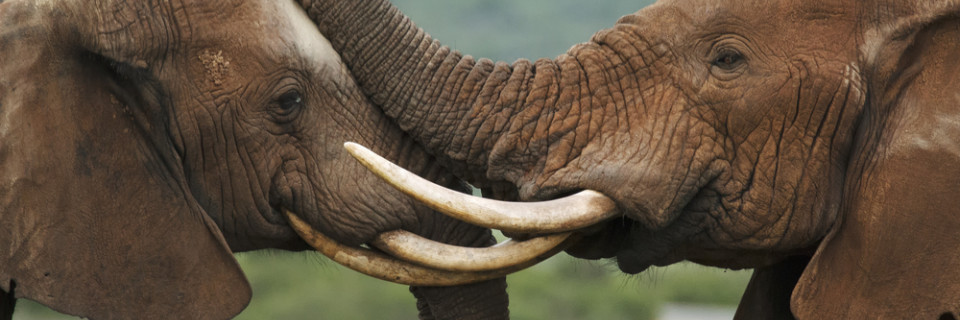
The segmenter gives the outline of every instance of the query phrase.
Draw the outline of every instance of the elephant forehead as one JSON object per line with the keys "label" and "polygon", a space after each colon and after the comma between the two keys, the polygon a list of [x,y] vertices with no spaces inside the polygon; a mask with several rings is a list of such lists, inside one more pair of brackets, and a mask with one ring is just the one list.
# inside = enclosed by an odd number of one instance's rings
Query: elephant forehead
{"label": "elephant forehead", "polygon": [[309,63],[317,63],[317,66],[336,66],[341,64],[340,56],[333,48],[331,44],[318,30],[315,24],[311,21],[302,8],[297,5],[294,1],[269,1],[279,6],[278,11],[283,20],[289,22],[290,31],[283,36],[287,38],[284,42],[294,47],[295,53]]}
{"label": "elephant forehead", "polygon": [[346,72],[339,55],[306,14],[294,1],[261,0],[244,2],[242,6],[232,11],[216,11],[206,7],[190,19],[209,18],[211,24],[220,26],[216,28],[197,28],[191,26],[192,42],[197,45],[191,57],[200,66],[195,69],[206,74],[203,77],[214,86],[233,86],[252,78],[276,72],[279,67],[285,70],[297,70],[312,75],[326,74],[330,72]]}

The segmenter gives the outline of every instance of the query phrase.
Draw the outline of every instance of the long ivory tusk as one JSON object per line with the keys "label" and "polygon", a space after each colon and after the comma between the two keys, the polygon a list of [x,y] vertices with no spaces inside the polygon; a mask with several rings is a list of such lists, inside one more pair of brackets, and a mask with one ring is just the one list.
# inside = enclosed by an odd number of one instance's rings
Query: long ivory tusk
{"label": "long ivory tusk", "polygon": [[292,213],[285,210],[285,214],[292,227],[304,240],[318,251],[338,263],[351,269],[376,278],[405,285],[424,286],[448,286],[472,283],[497,278],[523,269],[540,261],[532,261],[526,264],[514,266],[514,267],[482,272],[461,272],[436,270],[397,260],[372,250],[351,247],[343,245],[316,231],[301,219]]}
{"label": "long ivory tusk", "polygon": [[403,169],[357,143],[348,142],[343,145],[351,154],[369,169],[396,188],[432,208],[455,218],[480,226],[502,230],[507,232],[540,234],[566,232],[590,226],[619,214],[615,202],[597,191],[585,190],[573,195],[553,200],[540,202],[512,202],[500,201],[471,196],[442,187]]}
{"label": "long ivory tusk", "polygon": [[462,271],[483,271],[507,268],[533,261],[535,263],[550,257],[565,248],[560,244],[570,237],[571,233],[566,233],[542,236],[522,241],[508,240],[491,247],[475,248],[457,246],[441,243],[421,237],[408,231],[398,230],[380,234],[371,244],[395,257],[428,267],[445,270]]}

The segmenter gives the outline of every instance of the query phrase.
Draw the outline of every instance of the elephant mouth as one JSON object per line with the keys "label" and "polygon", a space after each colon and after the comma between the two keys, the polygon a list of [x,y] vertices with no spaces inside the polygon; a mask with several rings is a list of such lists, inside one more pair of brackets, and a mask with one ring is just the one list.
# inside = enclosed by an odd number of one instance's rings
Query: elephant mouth
{"label": "elephant mouth", "polygon": [[505,242],[493,247],[483,248],[466,248],[435,242],[406,231],[399,230],[382,233],[372,242],[372,247],[383,251],[360,247],[352,247],[339,243],[314,229],[292,212],[284,209],[284,214],[294,229],[304,240],[318,251],[337,263],[354,270],[379,279],[406,285],[425,286],[450,286],[478,282],[501,277],[534,265],[560,251],[558,244],[566,240],[569,235],[557,235],[517,242]]}
{"label": "elephant mouth", "polygon": [[[540,236],[522,240],[507,240],[490,247],[481,248],[463,247],[436,242],[404,230],[396,230],[380,233],[366,245],[357,247],[344,245],[316,230],[295,213],[285,208],[279,208],[289,224],[302,239],[319,252],[339,264],[375,278],[405,285],[426,286],[451,286],[478,282],[501,277],[521,270],[543,261],[576,242],[579,236],[570,231],[579,229],[576,224],[592,224],[594,220],[557,222],[547,219],[549,208],[565,208],[570,212],[598,205],[607,209],[615,208],[611,203],[597,202],[595,192],[539,203],[511,203],[474,197],[444,188],[405,170],[363,147],[352,143],[346,143],[348,151],[370,169],[391,184],[437,211],[480,226],[496,228],[509,232],[534,233]],[[534,213],[531,215],[509,216],[502,215],[516,211]],[[531,229],[523,226],[531,223],[540,227]],[[424,194],[432,195],[425,198],[418,196]],[[424,192],[424,187],[433,189]]]}
{"label": "elephant mouth", "polygon": [[342,244],[316,230],[289,210],[283,210],[287,220],[300,237],[322,254],[334,261],[346,267],[375,278],[405,285],[422,286],[451,286],[471,283],[498,278],[524,269],[547,259],[565,248],[562,244],[572,237],[570,233],[565,233],[539,237],[522,241],[514,241],[508,240],[491,247],[481,248],[472,248],[449,245],[424,238],[408,231],[398,230],[381,233],[366,247],[353,247]]}
{"label": "elephant mouth", "polygon": [[360,145],[348,142],[344,146],[351,154],[369,169],[394,187],[435,210],[452,217],[478,226],[501,230],[509,234],[532,234],[537,236],[521,241],[509,240],[488,248],[469,248],[438,243],[402,230],[380,233],[366,248],[345,246],[316,231],[290,211],[284,210],[285,216],[299,235],[318,251],[335,261],[352,269],[380,279],[403,284],[425,286],[445,286],[471,283],[501,277],[539,263],[578,241],[580,237],[576,231],[590,228],[611,218],[622,216],[613,200],[596,191],[586,190],[562,198],[539,202],[506,202],[471,196],[442,187],[401,168]]}

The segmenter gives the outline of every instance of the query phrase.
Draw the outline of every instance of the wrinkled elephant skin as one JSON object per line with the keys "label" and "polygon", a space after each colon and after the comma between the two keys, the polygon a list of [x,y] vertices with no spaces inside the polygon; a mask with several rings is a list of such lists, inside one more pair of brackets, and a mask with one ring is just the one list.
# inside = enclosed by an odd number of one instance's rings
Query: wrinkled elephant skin
{"label": "wrinkled elephant skin", "polygon": [[[282,213],[287,210],[340,243],[357,247],[383,232],[404,229],[432,239],[465,246],[486,246],[494,240],[489,231],[438,214],[402,195],[369,173],[341,149],[343,141],[361,141],[421,175],[451,187],[460,182],[434,164],[432,158],[363,96],[337,55],[300,8],[293,1],[112,1],[51,0],[47,1],[3,1],[0,10],[0,222],[0,317],[10,317],[15,297],[32,299],[64,313],[95,319],[224,319],[241,312],[250,298],[251,290],[232,253],[267,248],[309,250]],[[501,278],[464,287],[414,288],[424,318],[506,318],[505,280]]]}
{"label": "wrinkled elephant skin", "polygon": [[[548,200],[583,190],[594,190],[612,199],[623,215],[585,230],[585,238],[567,252],[583,258],[614,258],[623,272],[634,273],[683,260],[730,268],[758,268],[738,318],[950,318],[960,310],[960,258],[957,231],[960,227],[960,198],[952,195],[960,175],[960,121],[960,65],[957,61],[960,22],[959,1],[829,0],[728,1],[664,0],[627,16],[555,59],[519,60],[511,64],[463,56],[427,36],[386,1],[300,0],[312,19],[341,55],[367,96],[457,175],[503,199]],[[779,304],[768,308],[749,308],[762,303]]]}

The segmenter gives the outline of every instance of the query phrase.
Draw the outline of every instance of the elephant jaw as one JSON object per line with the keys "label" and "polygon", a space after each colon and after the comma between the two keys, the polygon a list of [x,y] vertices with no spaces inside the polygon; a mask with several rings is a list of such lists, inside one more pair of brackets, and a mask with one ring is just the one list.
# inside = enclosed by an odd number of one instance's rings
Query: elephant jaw
{"label": "elephant jaw", "polygon": [[[286,213],[299,234],[320,251],[335,260],[356,270],[381,279],[406,284],[427,285],[451,285],[475,282],[498,277],[523,269],[546,259],[578,241],[580,236],[571,236],[574,231],[588,229],[621,214],[613,200],[596,191],[586,190],[567,197],[541,202],[506,202],[475,197],[444,188],[403,169],[358,144],[347,142],[344,147],[365,166],[394,187],[437,211],[469,223],[510,233],[541,235],[524,241],[510,240],[489,248],[466,248],[437,243],[404,231],[393,231],[379,235],[372,243],[376,248],[411,262],[398,261],[369,250],[341,246],[336,249],[321,249],[331,245],[311,241],[319,238],[310,234],[322,236],[304,223],[295,221],[296,216]],[[365,256],[376,254],[377,262],[385,264],[376,275],[352,266],[342,260],[361,260],[346,257],[359,254],[362,250]],[[421,284],[423,280],[443,284]],[[455,278],[450,272],[461,272]],[[426,271],[438,272],[428,276]],[[334,258],[343,254],[343,259]],[[386,266],[388,259],[392,265]]]}

